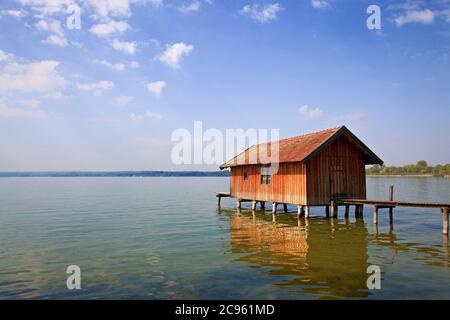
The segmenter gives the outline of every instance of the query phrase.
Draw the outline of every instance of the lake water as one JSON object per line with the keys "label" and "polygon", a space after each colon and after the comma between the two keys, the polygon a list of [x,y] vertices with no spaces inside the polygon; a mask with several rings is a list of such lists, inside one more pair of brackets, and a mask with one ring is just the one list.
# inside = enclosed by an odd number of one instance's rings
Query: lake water
{"label": "lake water", "polygon": [[[114,298],[135,299],[376,299],[388,298],[399,299],[450,299],[450,258],[447,238],[442,237],[442,217],[439,209],[399,208],[394,210],[394,229],[390,228],[386,210],[380,211],[378,231],[373,228],[371,207],[365,206],[364,219],[355,220],[353,211],[346,222],[341,211],[338,220],[324,218],[324,208],[314,208],[310,220],[297,220],[294,212],[288,214],[278,213],[275,223],[271,214],[258,211],[254,217],[250,211],[243,210],[239,215],[234,211],[235,203],[230,199],[223,199],[223,207],[231,210],[216,211],[215,191],[228,191],[228,178],[1,178],[0,186],[0,299],[110,299]],[[395,198],[399,200],[450,202],[450,179],[428,178],[368,178],[368,198],[386,199],[389,185],[395,185]],[[81,268],[81,290],[68,290],[66,286],[66,267],[73,264]],[[366,285],[368,265],[378,265],[382,271],[381,290],[368,290]]]}

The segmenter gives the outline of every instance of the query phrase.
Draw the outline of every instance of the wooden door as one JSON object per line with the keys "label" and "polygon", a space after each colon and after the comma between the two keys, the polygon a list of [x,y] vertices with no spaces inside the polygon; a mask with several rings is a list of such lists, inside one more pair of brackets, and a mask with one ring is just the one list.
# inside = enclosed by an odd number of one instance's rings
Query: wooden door
{"label": "wooden door", "polygon": [[345,175],[344,164],[342,159],[333,157],[330,160],[330,194],[331,198],[341,198],[346,197],[345,182]]}

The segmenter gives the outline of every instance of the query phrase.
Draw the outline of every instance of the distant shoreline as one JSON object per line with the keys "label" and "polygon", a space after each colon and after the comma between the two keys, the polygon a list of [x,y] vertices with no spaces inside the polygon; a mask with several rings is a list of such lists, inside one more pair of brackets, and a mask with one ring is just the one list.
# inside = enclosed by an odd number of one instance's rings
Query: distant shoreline
{"label": "distant shoreline", "polygon": [[0,172],[0,178],[9,178],[32,177],[229,177],[229,171],[41,171],[39,172]]}
{"label": "distant shoreline", "polygon": [[432,177],[441,178],[450,178],[450,176],[437,176],[430,174],[424,174],[406,175],[394,175],[382,174],[374,175],[368,174],[365,176],[370,177],[395,177],[414,178],[428,178]]}

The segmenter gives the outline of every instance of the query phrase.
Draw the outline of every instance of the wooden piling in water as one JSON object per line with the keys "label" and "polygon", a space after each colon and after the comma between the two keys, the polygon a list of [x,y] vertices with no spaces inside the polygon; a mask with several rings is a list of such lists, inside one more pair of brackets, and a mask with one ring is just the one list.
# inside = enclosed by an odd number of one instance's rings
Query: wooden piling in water
{"label": "wooden piling in water", "polygon": [[275,214],[277,210],[278,203],[274,202],[272,204],[272,213]]}
{"label": "wooden piling in water", "polygon": [[445,208],[443,208],[443,234],[448,236],[449,228],[449,208],[447,207]]}
{"label": "wooden piling in water", "polygon": [[265,210],[265,201],[260,201],[260,206],[261,210]]}
{"label": "wooden piling in water", "polygon": [[[394,188],[395,187],[391,185],[389,188],[389,201],[393,201]],[[393,207],[390,207],[389,210],[389,218],[390,224],[393,224]]]}
{"label": "wooden piling in water", "polygon": [[349,216],[349,212],[350,206],[349,205],[345,205],[345,218],[348,218]]}
{"label": "wooden piling in water", "polygon": [[251,206],[253,212],[254,211],[256,210],[257,201],[253,200],[252,203],[252,208]]}
{"label": "wooden piling in water", "polygon": [[304,209],[305,214],[305,218],[309,218],[310,208],[309,206],[305,206]]}
{"label": "wooden piling in water", "polygon": [[287,213],[288,212],[288,208],[286,203],[283,204],[284,213]]}
{"label": "wooden piling in water", "polygon": [[297,218],[300,218],[303,214],[303,207],[302,205],[298,205],[297,208]]}
{"label": "wooden piling in water", "polygon": [[329,218],[330,214],[330,206],[326,206],[325,209],[326,217]]}
{"label": "wooden piling in water", "polygon": [[378,206],[376,205],[374,207],[373,218],[373,222],[376,226],[378,223]]}

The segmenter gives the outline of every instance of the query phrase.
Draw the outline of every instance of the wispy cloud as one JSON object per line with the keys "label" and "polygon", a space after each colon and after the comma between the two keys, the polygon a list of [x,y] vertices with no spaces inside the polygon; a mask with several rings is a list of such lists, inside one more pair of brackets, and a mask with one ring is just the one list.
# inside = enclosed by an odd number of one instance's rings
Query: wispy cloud
{"label": "wispy cloud", "polygon": [[396,25],[399,26],[399,27],[409,23],[413,23],[430,24],[434,22],[435,17],[435,13],[429,9],[424,9],[426,10],[407,11],[402,15],[398,16],[395,20]]}
{"label": "wispy cloud", "polygon": [[108,22],[93,25],[89,30],[92,33],[99,37],[108,37],[112,35],[117,35],[121,34],[130,29],[130,28],[129,24],[125,21],[121,21],[109,20]]}
{"label": "wispy cloud", "polygon": [[116,98],[116,100],[117,104],[121,106],[126,106],[130,104],[135,98],[136,97],[130,96],[120,96]]}
{"label": "wispy cloud", "polygon": [[111,43],[112,48],[118,51],[120,51],[130,55],[133,55],[135,52],[137,47],[137,43],[132,41],[131,42],[123,41],[118,39],[114,39]]}
{"label": "wispy cloud", "polygon": [[147,83],[146,86],[149,91],[153,93],[157,96],[160,96],[163,90],[167,85],[168,84],[164,81],[163,81],[159,80],[161,81],[150,82],[152,83]]}
{"label": "wispy cloud", "polygon": [[85,0],[86,4],[90,6],[99,16],[104,17],[110,16],[119,17],[129,17],[131,14],[130,7],[130,3],[134,0]]}
{"label": "wispy cloud", "polygon": [[77,85],[78,89],[88,91],[92,91],[95,96],[100,96],[105,90],[110,89],[114,87],[114,83],[111,81],[98,81],[100,82],[92,83],[77,83]]}
{"label": "wispy cloud", "polygon": [[14,91],[23,92],[36,92],[41,93],[57,91],[59,89],[65,86],[66,82],[64,78],[60,75],[56,69],[59,64],[59,62],[51,60],[46,60],[42,61],[29,63],[23,63],[11,62],[6,64],[0,72],[0,92],[10,92]]}
{"label": "wispy cloud", "polygon": [[193,45],[186,44],[183,42],[179,42],[181,43],[177,43],[170,45],[166,45],[166,50],[155,58],[155,59],[160,61],[172,68],[179,68],[181,61],[193,51]]}
{"label": "wispy cloud", "polygon": [[298,110],[299,113],[308,118],[317,118],[322,116],[323,115],[323,111],[318,107],[312,109],[307,105],[302,105]]}
{"label": "wispy cloud", "polygon": [[95,63],[117,71],[124,71],[125,69],[125,64],[121,63],[114,64],[109,62],[105,60],[100,60],[96,59],[92,61]]}
{"label": "wispy cloud", "polygon": [[160,120],[162,117],[162,115],[158,113],[154,112],[147,111],[147,112],[140,114],[131,113],[130,118],[133,121],[142,121],[146,119],[156,120]]}
{"label": "wispy cloud", "polygon": [[248,17],[257,22],[262,23],[267,23],[271,21],[276,20],[278,14],[282,9],[278,2],[271,4],[264,5],[256,4],[249,4],[244,6],[239,12],[243,15]]}
{"label": "wispy cloud", "polygon": [[311,0],[311,4],[313,8],[320,9],[327,8],[329,5],[328,1],[324,0]]}
{"label": "wispy cloud", "polygon": [[19,18],[19,19],[27,15],[27,12],[25,10],[19,9],[9,9],[5,10],[1,10],[0,12],[0,15],[13,17],[15,18]]}

